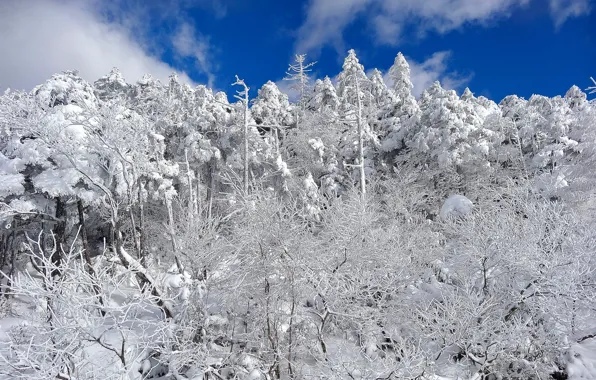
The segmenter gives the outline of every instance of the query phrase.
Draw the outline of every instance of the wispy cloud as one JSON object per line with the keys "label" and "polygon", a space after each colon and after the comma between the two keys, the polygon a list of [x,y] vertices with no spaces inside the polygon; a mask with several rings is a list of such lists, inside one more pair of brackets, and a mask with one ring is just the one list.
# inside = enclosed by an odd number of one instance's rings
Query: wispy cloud
{"label": "wispy cloud", "polygon": [[560,28],[568,19],[573,17],[577,17],[591,13],[591,8],[589,4],[590,0],[549,0],[549,9],[552,17],[555,23],[556,28]]}
{"label": "wispy cloud", "polygon": [[[123,9],[121,4],[100,2],[96,0],[2,0],[0,4],[0,55],[0,90],[7,87],[29,90],[53,74],[64,70],[77,69],[86,80],[93,81],[108,73],[112,67],[117,66],[128,81],[133,82],[147,73],[164,80],[176,69],[160,59],[159,49],[152,48],[150,38],[146,35],[140,14],[134,9]],[[177,51],[186,51],[186,56],[193,56],[197,60],[199,69],[212,78],[208,56],[208,37],[183,31],[174,40],[168,41]],[[178,72],[182,81],[194,84],[186,73]],[[178,17],[172,10],[170,17]],[[195,41],[190,40],[195,36],[199,38]]]}
{"label": "wispy cloud", "polygon": [[451,89],[460,90],[471,81],[473,75],[463,75],[457,72],[448,70],[448,62],[451,55],[451,51],[441,51],[435,53],[423,62],[419,63],[411,59],[408,59],[411,72],[411,79],[414,86],[413,93],[417,97],[435,81],[440,81],[443,87],[447,89]]}
{"label": "wispy cloud", "polygon": [[207,77],[209,87],[212,87],[214,83],[215,77],[212,70],[212,66],[210,57],[211,49],[209,41],[209,38],[195,32],[195,28],[189,23],[184,22],[180,25],[177,31],[173,36],[172,41],[173,46],[177,54],[182,57],[192,57],[196,62],[198,69],[204,73]]}
{"label": "wispy cloud", "polygon": [[[377,44],[398,45],[405,28],[414,29],[420,37],[430,30],[440,33],[446,33],[468,24],[487,25],[495,20],[509,17],[513,11],[528,4],[531,0],[341,0],[310,0],[306,12],[305,20],[297,32],[296,51],[318,53],[323,46],[329,45],[335,47],[338,52],[344,54],[343,30],[358,18],[363,17],[370,28],[374,31]],[[559,26],[569,18],[589,13],[589,0],[549,0],[551,14],[556,25]]]}
{"label": "wispy cloud", "polygon": [[348,25],[359,15],[372,0],[345,0],[341,1],[329,0],[311,0],[307,9],[306,19],[298,31],[298,39],[296,45],[296,51],[300,53],[314,52],[316,54],[324,45],[329,44],[335,45],[336,50],[341,51],[345,50],[343,46],[343,30]]}

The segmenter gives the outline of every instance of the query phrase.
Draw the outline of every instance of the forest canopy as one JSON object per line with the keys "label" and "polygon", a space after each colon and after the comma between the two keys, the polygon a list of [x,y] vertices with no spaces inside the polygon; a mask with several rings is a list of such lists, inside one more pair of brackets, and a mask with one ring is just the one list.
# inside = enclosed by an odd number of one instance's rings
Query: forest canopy
{"label": "forest canopy", "polygon": [[173,74],[165,84],[148,75],[131,84],[117,69],[89,84],[73,70],[56,74],[29,92],[7,90],[0,99],[0,379],[308,379],[587,379],[596,377],[595,271],[596,212],[596,103],[576,85],[563,96],[506,96],[499,104],[466,88],[460,95],[436,82],[415,98],[409,64],[400,52],[385,78],[379,70],[367,71],[351,49],[337,78],[310,79],[311,62],[302,54],[289,66],[287,78],[300,96],[293,102],[271,80],[255,91],[237,76],[234,99],[200,84],[193,89]]}

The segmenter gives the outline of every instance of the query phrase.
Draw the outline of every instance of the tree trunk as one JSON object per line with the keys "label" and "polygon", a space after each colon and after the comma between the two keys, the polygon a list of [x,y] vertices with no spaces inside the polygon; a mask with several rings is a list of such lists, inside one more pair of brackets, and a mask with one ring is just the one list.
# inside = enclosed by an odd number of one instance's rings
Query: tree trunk
{"label": "tree trunk", "polygon": [[173,315],[171,311],[165,303],[159,291],[154,283],[147,273],[145,268],[140,263],[135,261],[134,258],[125,252],[122,245],[122,236],[120,230],[119,221],[113,222],[115,239],[115,250],[123,266],[128,269],[134,272],[142,287],[146,286],[150,286],[151,295],[155,297],[157,305],[163,310],[167,319],[171,319]]}
{"label": "tree trunk", "polygon": [[362,111],[362,103],[360,97],[360,87],[358,78],[356,76],[357,108],[358,106],[357,115],[358,137],[359,171],[360,169],[360,180],[361,196],[363,200],[365,198],[366,190],[366,183],[364,165],[363,138],[364,138],[363,134]]}
{"label": "tree trunk", "polygon": [[216,162],[213,158],[210,163],[208,168],[207,189],[207,205],[208,209],[207,216],[208,220],[211,220],[213,200],[213,198],[215,191],[215,175],[214,173],[216,169]]}
{"label": "tree trunk", "polygon": [[244,109],[244,128],[243,132],[244,146],[244,164],[243,187],[245,195],[248,194],[249,167],[248,160],[249,151],[248,138],[248,90],[246,92],[244,103],[245,108]]}
{"label": "tree trunk", "polygon": [[194,190],[192,182],[192,173],[188,159],[188,152],[186,148],[184,152],[185,154],[185,162],[187,169],[188,191],[188,214],[191,225],[195,224],[194,223],[194,213],[195,215],[194,206],[194,198],[193,196]]}
{"label": "tree trunk", "polygon": [[141,265],[147,268],[147,252],[145,248],[145,232],[144,228],[145,226],[144,209],[144,205],[142,197],[142,184],[139,180],[138,192],[139,202],[139,228],[138,226],[139,252]]}
{"label": "tree trunk", "polygon": [[180,274],[184,275],[184,269],[178,257],[178,249],[175,235],[175,231],[173,217],[173,213],[172,206],[170,201],[166,201],[166,203],[168,214],[168,229],[172,245],[173,253],[178,270]]}
{"label": "tree trunk", "polygon": [[0,268],[2,268],[5,266],[8,255],[8,242],[10,238],[10,234],[2,234],[2,247],[1,245],[2,252],[2,256],[0,260]]}
{"label": "tree trunk", "polygon": [[[83,256],[85,260],[85,268],[91,277],[93,282],[93,289],[98,298],[100,305],[104,307],[104,303],[101,290],[98,283],[97,284],[96,274],[92,265],[91,258],[90,250],[86,228],[85,222],[83,205],[82,200],[79,199],[77,202],[78,216],[79,217],[80,235],[82,240],[83,248]],[[106,314],[104,310],[100,308],[100,312],[103,317]]]}
{"label": "tree trunk", "polygon": [[279,133],[279,129],[280,128],[276,127],[274,129],[274,139],[275,143],[276,155],[279,156],[280,154],[280,148]]}
{"label": "tree trunk", "polygon": [[141,251],[137,228],[134,215],[134,210],[132,205],[130,205],[129,208],[129,216],[131,224],[132,235],[136,251],[139,259],[141,258]]}
{"label": "tree trunk", "polygon": [[195,170],[195,179],[196,177],[195,184],[195,205],[196,213],[199,217],[200,219],[201,213],[201,202],[200,185],[201,176],[200,178],[200,172],[197,168],[197,170]]}
{"label": "tree trunk", "polygon": [[14,248],[14,243],[16,236],[18,224],[18,220],[14,219],[12,223],[12,230],[7,240],[6,245],[6,255],[7,257],[10,250],[11,258],[9,266],[10,266],[8,276],[6,287],[5,298],[9,298],[9,290],[12,285],[12,279],[14,274],[16,262],[16,252]]}
{"label": "tree trunk", "polygon": [[56,197],[56,206],[55,215],[57,222],[54,227],[54,231],[56,244],[50,258],[53,265],[55,269],[52,271],[51,276],[53,277],[61,275],[59,268],[62,261],[62,257],[63,245],[66,239],[66,206],[61,197]]}

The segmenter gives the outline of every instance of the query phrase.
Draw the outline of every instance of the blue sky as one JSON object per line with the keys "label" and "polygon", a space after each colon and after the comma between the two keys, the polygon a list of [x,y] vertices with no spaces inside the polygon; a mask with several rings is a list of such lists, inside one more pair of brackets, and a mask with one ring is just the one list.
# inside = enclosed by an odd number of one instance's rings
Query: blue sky
{"label": "blue sky", "polygon": [[277,81],[282,88],[288,83],[281,81],[294,53],[307,53],[310,59],[318,61],[313,74],[317,77],[336,76],[348,49],[354,48],[366,69],[377,68],[384,72],[390,67],[397,52],[402,51],[411,63],[416,93],[420,92],[435,80],[460,91],[467,85],[476,93],[498,101],[508,94],[517,94],[527,98],[535,93],[551,96],[564,94],[573,83],[584,89],[590,85],[589,77],[596,75],[596,0],[320,0],[298,1],[250,0],[124,0],[112,1],[90,0],[1,0],[0,5],[0,49],[4,58],[0,64],[0,89],[7,87],[31,89],[54,72],[77,68],[85,79],[92,81],[109,71],[112,66],[118,66],[128,81],[133,82],[146,72],[164,80],[172,70],[178,71],[182,79],[193,84],[206,83],[231,94],[235,73],[246,80],[255,96],[258,88],[268,80]]}

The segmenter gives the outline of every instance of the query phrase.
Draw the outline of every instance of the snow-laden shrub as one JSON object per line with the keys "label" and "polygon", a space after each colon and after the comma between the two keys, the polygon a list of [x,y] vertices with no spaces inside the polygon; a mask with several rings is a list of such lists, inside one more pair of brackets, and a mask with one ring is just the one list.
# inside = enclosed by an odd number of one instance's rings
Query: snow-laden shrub
{"label": "snow-laden shrub", "polygon": [[442,220],[448,220],[465,216],[470,214],[474,210],[474,205],[471,200],[464,196],[455,194],[446,199],[441,208],[439,215]]}

